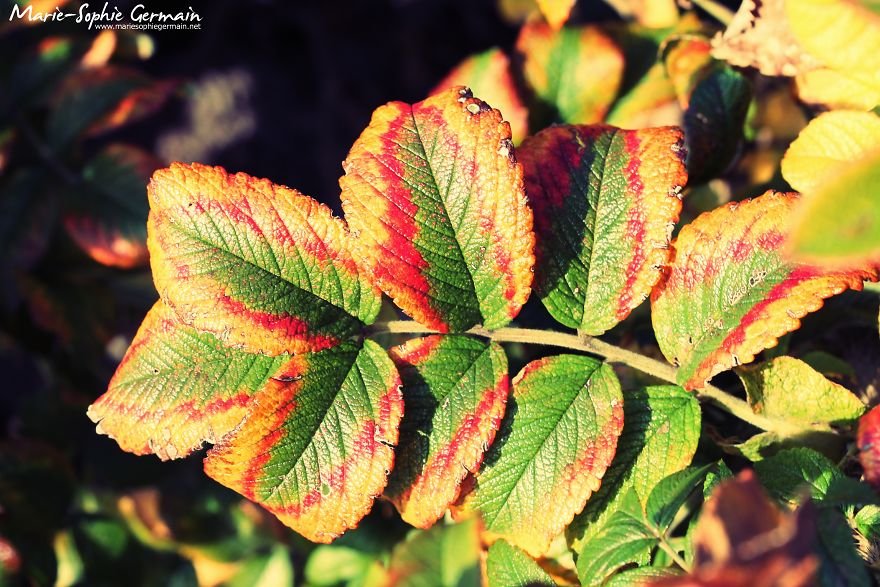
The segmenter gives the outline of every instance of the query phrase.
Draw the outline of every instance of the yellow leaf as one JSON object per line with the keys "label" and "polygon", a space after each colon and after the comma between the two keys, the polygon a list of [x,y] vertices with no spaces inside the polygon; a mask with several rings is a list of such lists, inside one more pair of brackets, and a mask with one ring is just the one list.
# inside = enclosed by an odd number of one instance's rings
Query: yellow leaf
{"label": "yellow leaf", "polygon": [[803,192],[810,192],[816,190],[824,180],[839,173],[843,167],[872,149],[880,146],[880,118],[871,113],[848,111],[834,111],[822,114],[810,122],[788,149],[781,163],[783,176],[794,189]]}

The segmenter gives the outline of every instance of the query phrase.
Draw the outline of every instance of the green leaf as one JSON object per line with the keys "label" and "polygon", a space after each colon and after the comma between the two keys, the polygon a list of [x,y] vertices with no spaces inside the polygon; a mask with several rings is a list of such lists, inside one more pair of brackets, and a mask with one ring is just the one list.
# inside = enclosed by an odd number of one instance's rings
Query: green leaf
{"label": "green leaf", "polygon": [[737,372],[745,387],[749,404],[755,412],[771,418],[806,424],[827,423],[837,425],[846,425],[858,419],[865,411],[865,405],[849,390],[828,380],[804,362],[789,356],[781,356],[751,368],[742,368]]}
{"label": "green leaf", "polygon": [[289,552],[287,548],[281,544],[276,544],[271,549],[268,554],[247,558],[241,568],[228,582],[223,584],[227,587],[268,587],[288,585],[294,585],[294,571]]}
{"label": "green leaf", "polygon": [[478,520],[472,519],[459,524],[434,526],[431,530],[415,532],[407,541],[398,545],[392,553],[389,568],[389,574],[392,579],[391,584],[402,587],[481,587],[480,556],[481,550]]}
{"label": "green leaf", "polygon": [[480,471],[476,474],[473,489],[465,496],[462,509],[481,513],[488,536],[503,538],[534,556],[545,553],[554,537],[560,534],[599,486],[604,474],[614,455],[623,422],[623,399],[618,380],[610,366],[588,357],[571,355],[560,355],[534,361],[525,366],[513,381],[514,390],[496,440],[487,453]]}
{"label": "green leaf", "polygon": [[818,574],[819,582],[822,587],[832,587],[840,585],[845,585],[849,587],[869,587],[874,584],[868,575],[864,562],[856,550],[852,531],[841,512],[830,509],[821,509],[819,513],[818,525],[819,531],[818,551],[820,562]]}
{"label": "green leaf", "polygon": [[624,404],[624,425],[614,460],[603,478],[601,488],[588,502],[582,513],[577,516],[567,530],[569,541],[575,552],[598,531],[619,507],[621,501],[632,487],[644,505],[651,491],[660,480],[690,464],[698,444],[701,427],[701,410],[696,397],[677,386],[666,385],[646,387],[627,392]]}
{"label": "green leaf", "polygon": [[478,468],[487,447],[492,443],[504,412],[509,390],[507,359],[503,349],[497,344],[462,335],[436,335],[411,340],[391,350],[391,355],[401,376],[405,406],[395,464],[385,494],[397,507],[406,522],[427,529],[444,515],[450,505],[458,496],[459,486],[469,472]]}
{"label": "green leaf", "polygon": [[602,125],[588,126],[551,126],[527,139],[518,151],[524,167],[527,192],[535,211],[535,227],[537,239],[535,289],[547,309],[556,320],[585,334],[598,335],[613,327],[644,301],[661,276],[661,269],[669,259],[669,241],[681,209],[680,192],[687,181],[683,160],[683,137],[679,128],[669,127],[631,131]]}
{"label": "green leaf", "polygon": [[669,37],[663,49],[663,61],[684,112],[683,127],[685,131],[687,148],[687,167],[691,185],[701,183],[719,175],[727,168],[736,154],[744,134],[744,126],[752,94],[751,85],[745,77],[725,63],[711,58],[711,45],[708,39],[699,35],[684,35],[677,37]]}
{"label": "green leaf", "polygon": [[665,533],[673,521],[678,511],[695,489],[702,484],[708,473],[715,467],[714,463],[698,467],[692,467],[676,472],[660,481],[650,493],[645,508],[647,519],[659,532]]}
{"label": "green leaf", "polygon": [[856,514],[853,520],[856,528],[863,536],[872,542],[876,542],[880,541],[880,506],[872,505],[867,505],[859,510]]}
{"label": "green leaf", "polygon": [[333,545],[320,545],[309,556],[304,569],[305,580],[307,584],[317,587],[331,587],[353,581],[365,574],[376,557],[347,546]]}
{"label": "green leaf", "polygon": [[796,504],[806,488],[811,496],[819,505],[832,506],[876,504],[880,498],[866,485],[846,476],[826,457],[815,451],[805,448],[794,448],[781,451],[775,455],[755,463],[754,467],[762,483],[773,496],[782,501]]}
{"label": "green leaf", "polygon": [[725,65],[717,67],[697,84],[692,93],[684,117],[684,127],[688,152],[687,167],[691,183],[698,183],[718,176],[728,167],[736,155],[743,137],[743,130],[752,92],[751,85],[743,75]]}
{"label": "green leaf", "polygon": [[[804,202],[792,232],[790,245],[798,258],[825,265],[841,265],[858,264],[877,260],[880,254],[880,199],[876,195],[880,189],[880,148],[855,161],[849,161],[831,178],[823,182]],[[843,201],[847,202],[845,206],[839,205]]]}
{"label": "green leaf", "polygon": [[619,508],[611,517],[601,531],[585,544],[578,557],[577,568],[579,578],[583,586],[601,585],[608,576],[623,565],[634,562],[641,564],[645,564],[652,549],[659,543],[659,539],[647,525],[637,493],[631,489],[621,503]]}
{"label": "green leaf", "polygon": [[329,543],[344,531],[357,525],[384,488],[393,460],[403,406],[397,371],[385,351],[368,339],[361,344],[351,341],[320,352],[297,355],[272,377],[256,396],[248,417],[209,452],[205,462],[205,471],[211,477],[271,511],[284,523],[312,541]]}
{"label": "green leaf", "polygon": [[498,540],[488,549],[487,564],[488,587],[551,587],[556,584],[551,577],[532,559],[522,551],[504,540]]}

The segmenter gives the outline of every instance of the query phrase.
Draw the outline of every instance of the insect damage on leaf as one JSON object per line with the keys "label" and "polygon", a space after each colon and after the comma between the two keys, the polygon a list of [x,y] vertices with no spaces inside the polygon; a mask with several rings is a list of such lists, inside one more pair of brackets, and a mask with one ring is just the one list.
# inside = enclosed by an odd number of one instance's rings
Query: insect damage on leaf
{"label": "insect damage on leaf", "polygon": [[412,105],[394,101],[376,110],[369,125],[355,143],[343,165],[346,173],[340,180],[345,217],[356,239],[354,247],[359,260],[401,309],[421,323],[444,332],[465,330],[478,324],[491,329],[507,325],[529,297],[534,259],[531,209],[526,205],[521,166],[516,160],[509,127],[498,112],[463,88],[453,88]]}

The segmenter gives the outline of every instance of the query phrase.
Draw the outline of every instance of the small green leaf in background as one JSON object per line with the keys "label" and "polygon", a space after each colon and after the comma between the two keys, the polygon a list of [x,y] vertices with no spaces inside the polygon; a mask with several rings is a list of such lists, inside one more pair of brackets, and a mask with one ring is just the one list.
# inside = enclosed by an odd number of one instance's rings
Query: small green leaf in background
{"label": "small green leaf in background", "polygon": [[599,531],[608,519],[618,508],[630,489],[634,489],[641,503],[645,503],[651,491],[660,480],[690,464],[696,450],[701,431],[701,410],[696,397],[677,386],[666,385],[647,387],[627,392],[624,404],[624,425],[615,457],[604,477],[599,491],[588,502],[585,508],[567,529],[567,534],[573,550],[579,552],[583,544]]}
{"label": "small green leaf in background", "polygon": [[545,554],[555,536],[561,533],[597,489],[614,455],[623,423],[623,398],[618,379],[610,366],[590,357],[571,355],[558,355],[534,361],[526,365],[513,381],[513,392],[495,442],[490,448],[475,479],[473,490],[464,496],[462,510],[481,512],[487,534],[493,537],[503,538],[534,556]]}
{"label": "small green leaf in background", "polygon": [[686,135],[687,153],[687,166],[690,185],[702,183],[720,175],[730,164],[737,153],[744,134],[744,126],[752,93],[751,85],[746,78],[723,62],[712,59],[710,55],[711,45],[708,39],[697,35],[690,35],[677,38],[667,43],[663,50],[663,57],[667,72],[676,90],[679,102],[684,110],[683,127]]}
{"label": "small green leaf in background", "polygon": [[792,232],[790,246],[798,258],[826,265],[840,265],[857,264],[880,258],[880,173],[880,149],[876,149],[856,162],[850,162],[832,179],[823,183],[804,201]]}
{"label": "small green leaf in background", "polygon": [[245,561],[241,569],[235,574],[231,580],[225,583],[225,587],[272,587],[294,585],[294,571],[288,549],[282,544],[275,544],[267,554],[252,557]]}
{"label": "small green leaf in background", "polygon": [[822,509],[819,513],[818,525],[819,529],[819,538],[817,549],[820,558],[819,579],[821,587],[832,587],[840,585],[851,587],[869,587],[875,583],[869,577],[863,561],[856,550],[852,530],[841,512],[833,509]]}
{"label": "small green leaf in background", "polygon": [[678,511],[697,487],[701,485],[714,464],[699,467],[690,467],[675,473],[661,480],[650,493],[644,511],[635,490],[631,489],[615,512],[601,530],[589,540],[579,554],[577,564],[578,575],[583,585],[599,585],[616,569],[630,562],[644,563],[653,548],[665,541]]}
{"label": "small green leaf in background", "polygon": [[754,468],[763,485],[774,497],[783,502],[797,503],[806,491],[816,501],[817,505],[832,507],[854,505],[876,504],[880,498],[868,485],[846,476],[837,466],[826,457],[816,451],[806,448],[794,448],[781,451],[777,454],[755,463]]}
{"label": "small green leaf in background", "polygon": [[660,481],[651,492],[646,504],[645,509],[648,522],[662,532],[666,531],[672,523],[678,511],[684,504],[693,491],[703,483],[709,473],[715,466],[714,463],[698,467],[691,467],[675,473]]}
{"label": "small green leaf in background", "polygon": [[840,425],[850,424],[864,413],[865,407],[859,398],[845,388],[830,381],[801,360],[783,355],[753,367],[743,367],[737,371],[746,389],[748,402],[756,413],[769,417],[807,425],[821,423]]}
{"label": "small green leaf in background", "polygon": [[579,554],[577,564],[578,576],[583,586],[601,585],[608,576],[621,566],[633,562],[644,564],[648,561],[650,552],[658,543],[659,539],[647,525],[639,498],[631,488],[621,502],[619,507],[603,527],[601,531],[589,540]]}
{"label": "small green leaf in background", "polygon": [[504,540],[498,540],[488,549],[487,564],[488,587],[551,587],[556,584],[553,580],[535,561],[522,551]]}
{"label": "small green leaf in background", "polygon": [[481,587],[480,556],[481,552],[479,524],[476,518],[461,523],[449,525],[439,524],[427,531],[414,531],[407,541],[399,544],[392,553],[388,570],[389,579],[388,584],[397,587]]}

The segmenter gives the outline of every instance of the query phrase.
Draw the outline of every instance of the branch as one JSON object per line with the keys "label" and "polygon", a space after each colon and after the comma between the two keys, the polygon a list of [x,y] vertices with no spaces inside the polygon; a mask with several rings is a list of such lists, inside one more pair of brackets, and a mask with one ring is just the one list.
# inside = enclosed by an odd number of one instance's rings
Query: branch
{"label": "branch", "polygon": [[[570,334],[556,331],[508,327],[490,331],[480,328],[472,329],[466,332],[498,342],[513,342],[556,347],[585,352],[600,356],[613,363],[621,363],[664,381],[677,384],[677,370],[668,364],[608,343],[591,336]],[[806,427],[756,414],[746,402],[711,384],[694,392],[699,399],[709,401],[736,417],[758,428],[785,436],[796,436],[815,433],[834,433],[833,429],[825,426]],[[369,334],[429,334],[438,332],[413,321],[404,320],[377,323],[370,327]]]}

